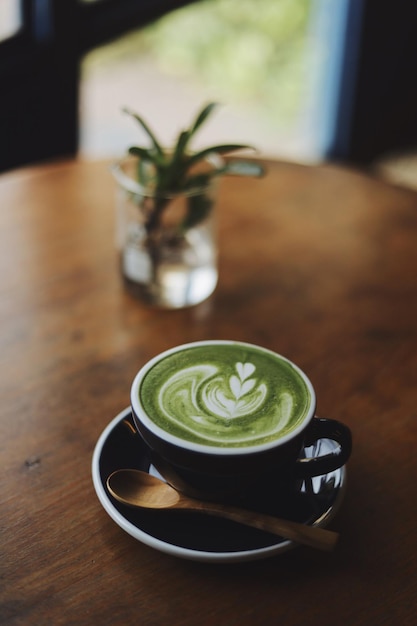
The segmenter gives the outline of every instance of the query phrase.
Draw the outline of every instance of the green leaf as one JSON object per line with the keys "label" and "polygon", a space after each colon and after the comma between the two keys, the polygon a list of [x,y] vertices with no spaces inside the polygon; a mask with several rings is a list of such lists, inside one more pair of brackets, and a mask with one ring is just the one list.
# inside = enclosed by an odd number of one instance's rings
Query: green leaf
{"label": "green leaf", "polygon": [[199,152],[194,154],[188,159],[187,164],[187,169],[193,165],[213,153],[219,154],[223,154],[234,151],[244,149],[254,149],[250,146],[237,144],[226,144],[224,145],[220,145],[214,146],[204,149]]}
{"label": "green leaf", "polygon": [[186,215],[181,225],[182,230],[186,230],[194,226],[203,220],[210,212],[212,208],[213,204],[212,200],[208,197],[204,195],[197,195],[191,196],[188,200],[188,210]]}
{"label": "green leaf", "polygon": [[193,176],[188,177],[184,183],[183,188],[187,190],[204,187],[208,185],[210,181],[210,179],[221,174],[220,170],[210,170],[212,171],[197,174]]}
{"label": "green leaf", "polygon": [[214,109],[219,104],[215,102],[211,102],[203,108],[201,112],[198,115],[193,125],[190,129],[190,137],[193,136],[198,129],[205,121]]}
{"label": "green leaf", "polygon": [[171,163],[173,173],[178,169],[183,167],[183,163],[185,151],[186,146],[188,142],[190,136],[189,131],[182,131],[179,137],[172,156]]}
{"label": "green leaf", "polygon": [[185,150],[189,137],[189,131],[181,131],[175,147],[171,157],[170,157],[158,168],[159,172],[159,176],[158,187],[159,191],[167,190],[174,191],[182,188],[186,170],[187,160],[185,156]]}
{"label": "green leaf", "polygon": [[261,177],[265,174],[265,169],[262,165],[255,162],[249,161],[231,161],[227,163],[223,171],[226,174],[234,175],[238,176]]}
{"label": "green leaf", "polygon": [[123,111],[134,118],[138,122],[149,137],[152,143],[155,150],[160,156],[164,156],[164,152],[159,143],[156,137],[150,128],[147,124],[142,117],[126,108]]}
{"label": "green leaf", "polygon": [[158,163],[158,159],[156,154],[154,153],[149,149],[141,147],[135,146],[133,146],[128,149],[129,154],[130,154],[139,158],[144,159],[151,162],[156,164]]}
{"label": "green leaf", "polygon": [[140,184],[146,187],[155,183],[155,178],[159,168],[159,157],[152,150],[136,146],[130,147],[128,152],[133,156],[137,157],[137,179]]}

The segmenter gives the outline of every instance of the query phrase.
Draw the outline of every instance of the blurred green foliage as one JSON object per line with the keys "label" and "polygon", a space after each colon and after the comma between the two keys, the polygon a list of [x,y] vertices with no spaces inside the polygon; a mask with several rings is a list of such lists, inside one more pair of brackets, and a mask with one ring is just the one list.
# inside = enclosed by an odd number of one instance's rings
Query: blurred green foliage
{"label": "blurred green foliage", "polygon": [[306,96],[308,85],[308,32],[311,7],[314,0],[201,0],[165,16],[151,25],[126,36],[107,50],[103,49],[96,61],[107,63],[133,57],[137,54],[150,56],[164,72],[182,77],[211,89],[211,97],[254,105],[268,117],[270,113],[275,121],[288,122],[297,114]]}

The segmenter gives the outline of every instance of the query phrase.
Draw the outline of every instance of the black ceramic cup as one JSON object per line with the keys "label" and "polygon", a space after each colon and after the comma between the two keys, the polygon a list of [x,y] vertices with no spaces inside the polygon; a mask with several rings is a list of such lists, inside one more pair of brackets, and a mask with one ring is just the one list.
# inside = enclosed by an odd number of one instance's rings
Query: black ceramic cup
{"label": "black ceramic cup", "polygon": [[[352,442],[349,428],[337,420],[315,417],[316,397],[312,384],[304,372],[289,360],[267,349],[240,342],[208,340],[176,347],[157,356],[147,363],[136,375],[131,388],[131,404],[133,419],[138,432],[149,448],[153,464],[166,480],[177,489],[192,497],[245,503],[271,489],[285,491],[312,477],[326,474],[343,466],[347,461],[351,453]],[[279,370],[282,364],[290,373],[296,383],[302,385],[304,402],[302,414],[293,428],[283,434],[258,443],[253,441],[248,445],[233,446],[223,442],[214,445],[182,438],[167,425],[158,424],[143,396],[144,381],[152,370],[156,382],[159,374],[156,366],[174,355],[173,366],[180,369],[183,357],[188,371],[190,365],[186,354],[194,348],[203,349],[214,354],[230,347],[248,350],[249,360],[253,361],[253,349],[272,361],[269,376],[269,382],[274,379],[274,358],[277,365],[277,388],[280,384]],[[330,439],[336,442],[334,453],[304,458],[304,448],[313,445],[321,439]],[[255,380],[247,384],[262,386],[262,376],[257,377],[257,370],[253,365],[243,382]],[[255,409],[250,416],[254,423],[260,418]],[[198,388],[192,391],[197,398],[202,396]],[[174,392],[182,393],[181,387],[177,385]],[[241,373],[247,367],[239,363]],[[181,421],[181,413],[175,417]],[[178,372],[174,369],[172,377]]]}

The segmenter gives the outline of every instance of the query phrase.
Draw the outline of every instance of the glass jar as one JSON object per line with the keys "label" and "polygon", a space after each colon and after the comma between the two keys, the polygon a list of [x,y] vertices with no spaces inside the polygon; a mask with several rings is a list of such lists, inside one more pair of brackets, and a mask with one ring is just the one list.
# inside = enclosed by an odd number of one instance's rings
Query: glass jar
{"label": "glass jar", "polygon": [[112,171],[117,183],[116,212],[117,245],[119,250],[122,275],[130,290],[146,303],[166,308],[180,308],[197,304],[209,297],[214,290],[218,281],[215,211],[217,192],[217,180],[214,176],[204,185],[181,192],[161,195],[140,185],[135,178],[135,173],[140,165],[138,158],[128,158],[112,166]]}

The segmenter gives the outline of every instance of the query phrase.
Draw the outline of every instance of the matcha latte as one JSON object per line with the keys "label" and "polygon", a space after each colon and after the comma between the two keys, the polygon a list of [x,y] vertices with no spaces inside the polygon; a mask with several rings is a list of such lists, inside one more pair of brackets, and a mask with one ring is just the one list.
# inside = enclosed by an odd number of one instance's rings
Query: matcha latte
{"label": "matcha latte", "polygon": [[136,394],[141,410],[141,418],[150,429],[163,431],[166,438],[180,439],[186,446],[200,445],[237,450],[254,446],[261,446],[286,440],[302,429],[313,415],[315,401],[314,392],[308,379],[297,367],[284,358],[268,350],[249,344],[230,341],[208,341],[185,345],[168,351],[152,360],[140,372],[133,386],[132,393]]}

